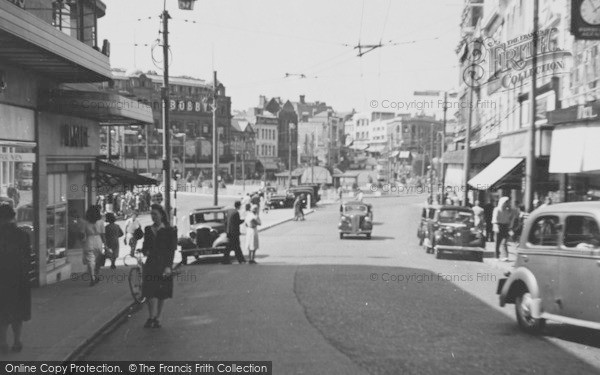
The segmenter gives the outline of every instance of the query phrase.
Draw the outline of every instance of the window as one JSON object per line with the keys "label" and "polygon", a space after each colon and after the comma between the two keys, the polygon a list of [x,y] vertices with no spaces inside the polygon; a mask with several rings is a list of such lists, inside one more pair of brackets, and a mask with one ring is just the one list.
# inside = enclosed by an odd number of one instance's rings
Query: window
{"label": "window", "polygon": [[538,246],[557,246],[559,237],[559,218],[556,216],[543,216],[538,218],[532,226],[529,234],[528,241],[531,245]]}
{"label": "window", "polygon": [[62,1],[53,2],[53,23],[56,28],[60,30],[67,35],[71,35],[71,6]]}
{"label": "window", "polygon": [[583,249],[596,248],[600,248],[600,231],[594,218],[586,216],[569,216],[566,220],[565,227],[565,231],[563,243],[566,247],[573,248]]}

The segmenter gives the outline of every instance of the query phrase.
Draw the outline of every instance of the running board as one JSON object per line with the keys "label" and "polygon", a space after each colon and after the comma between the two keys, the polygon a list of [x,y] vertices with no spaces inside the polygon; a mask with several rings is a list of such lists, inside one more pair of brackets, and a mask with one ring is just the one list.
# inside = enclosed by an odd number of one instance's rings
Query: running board
{"label": "running board", "polygon": [[584,320],[566,317],[559,315],[552,314],[548,313],[542,313],[540,318],[554,321],[566,324],[583,327],[598,330],[600,330],[600,323],[592,322]]}

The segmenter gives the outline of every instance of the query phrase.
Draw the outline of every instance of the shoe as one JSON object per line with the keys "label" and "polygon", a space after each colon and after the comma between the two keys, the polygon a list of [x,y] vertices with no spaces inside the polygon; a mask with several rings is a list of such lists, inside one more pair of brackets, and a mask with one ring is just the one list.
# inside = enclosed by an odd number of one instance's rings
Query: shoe
{"label": "shoe", "polygon": [[254,260],[250,260],[249,263],[250,264],[256,264],[258,263]]}
{"label": "shoe", "polygon": [[148,318],[143,327],[146,328],[151,328],[153,326],[154,320],[153,318]]}
{"label": "shoe", "polygon": [[113,264],[113,266],[112,264],[110,268],[113,270],[116,269],[116,266]]}
{"label": "shoe", "polygon": [[498,260],[504,262],[508,261],[508,258],[504,257],[502,258],[501,258]]}
{"label": "shoe", "polygon": [[161,326],[158,320],[156,318],[152,320],[151,328],[160,328]]}
{"label": "shoe", "polygon": [[228,260],[229,261],[224,261],[221,263],[227,265],[228,264],[232,264],[232,262]]}
{"label": "shoe", "polygon": [[12,346],[11,351],[17,353],[22,351],[23,347],[22,343],[16,343]]}
{"label": "shoe", "polygon": [[239,264],[244,264],[248,262],[245,260],[241,260],[243,261],[239,261]]}

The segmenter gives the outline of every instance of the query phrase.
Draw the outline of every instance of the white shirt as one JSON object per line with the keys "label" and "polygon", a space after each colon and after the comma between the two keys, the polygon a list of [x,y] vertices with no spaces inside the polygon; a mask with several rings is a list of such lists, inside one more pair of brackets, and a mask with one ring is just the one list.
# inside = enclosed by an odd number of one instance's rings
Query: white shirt
{"label": "white shirt", "polygon": [[137,219],[137,217],[134,221],[133,218],[128,218],[125,225],[125,231],[130,234],[134,234],[137,229],[142,227],[141,226],[141,225]]}

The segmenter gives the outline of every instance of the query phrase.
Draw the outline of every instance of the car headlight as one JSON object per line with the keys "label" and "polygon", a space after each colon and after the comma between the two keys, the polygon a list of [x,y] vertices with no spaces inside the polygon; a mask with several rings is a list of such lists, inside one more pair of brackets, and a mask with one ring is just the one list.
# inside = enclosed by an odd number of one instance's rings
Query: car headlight
{"label": "car headlight", "polygon": [[365,222],[371,222],[372,221],[370,217],[367,216],[364,218]]}

